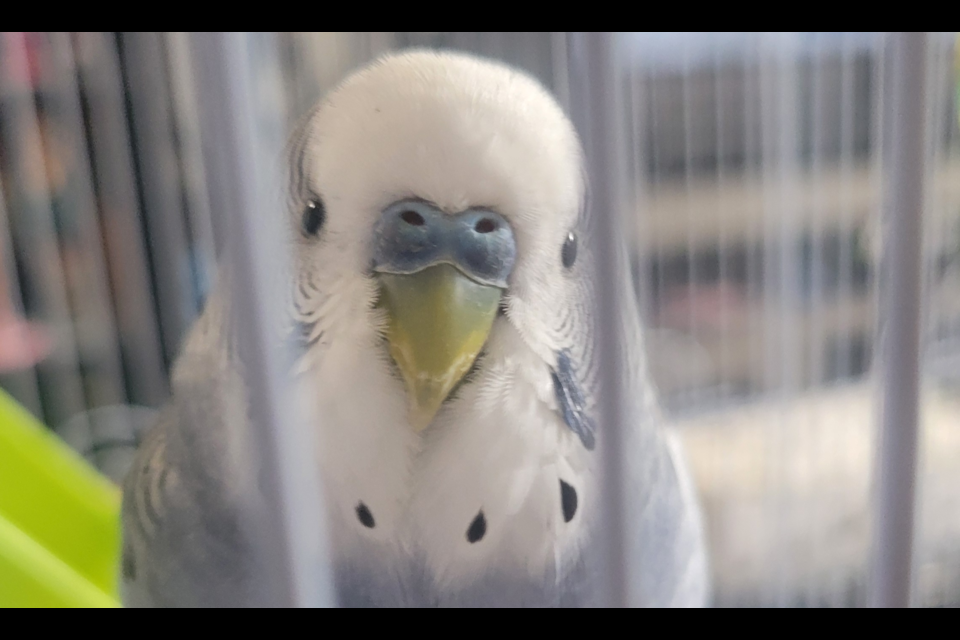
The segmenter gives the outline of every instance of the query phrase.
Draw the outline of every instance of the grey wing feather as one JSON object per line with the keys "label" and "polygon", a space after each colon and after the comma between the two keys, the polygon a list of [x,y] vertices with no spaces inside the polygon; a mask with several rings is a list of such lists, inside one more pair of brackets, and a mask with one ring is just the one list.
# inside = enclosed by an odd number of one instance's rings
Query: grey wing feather
{"label": "grey wing feather", "polygon": [[710,600],[707,559],[700,508],[680,450],[670,440],[674,435],[661,428],[647,431],[641,450],[631,446],[632,451],[641,452],[630,478],[628,494],[635,497],[627,506],[626,521],[633,526],[628,533],[628,553],[638,561],[631,585],[635,605],[651,607],[706,607]]}
{"label": "grey wing feather", "polygon": [[254,559],[242,528],[241,493],[229,472],[229,426],[245,419],[246,412],[239,386],[240,376],[228,357],[215,301],[192,331],[174,372],[173,397],[143,441],[124,484],[123,515],[124,548],[122,594],[126,606],[226,606],[251,601],[256,575]]}
{"label": "grey wing feather", "polygon": [[236,565],[236,558],[244,556],[239,550],[243,544],[235,510],[225,503],[226,495],[193,470],[196,461],[183,458],[178,436],[179,407],[174,404],[167,408],[145,441],[125,482],[123,513],[124,537],[122,595],[126,606],[221,606],[239,602],[237,590],[244,584],[244,569]]}
{"label": "grey wing feather", "polygon": [[701,508],[681,443],[675,432],[665,425],[657,400],[655,387],[648,375],[641,327],[635,307],[630,307],[626,321],[627,335],[634,337],[624,341],[627,350],[625,379],[635,392],[629,400],[634,418],[632,428],[627,430],[627,448],[632,454],[628,463],[630,486],[628,495],[635,496],[627,515],[627,522],[635,523],[636,533],[629,541],[634,558],[639,558],[638,574],[634,576],[633,592],[638,595],[640,605],[664,607],[696,607],[709,606],[711,599],[708,559]]}

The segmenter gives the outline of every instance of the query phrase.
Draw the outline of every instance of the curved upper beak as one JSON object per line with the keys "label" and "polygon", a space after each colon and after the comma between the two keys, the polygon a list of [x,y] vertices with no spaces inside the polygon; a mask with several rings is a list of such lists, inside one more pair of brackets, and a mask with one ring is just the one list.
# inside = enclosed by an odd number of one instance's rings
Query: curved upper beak
{"label": "curved upper beak", "polygon": [[499,288],[474,282],[452,265],[440,264],[414,274],[403,275],[381,274],[381,304],[388,316],[387,335],[389,350],[401,373],[409,395],[411,424],[418,432],[430,424],[443,402],[472,366],[488,337],[497,313],[502,292]]}

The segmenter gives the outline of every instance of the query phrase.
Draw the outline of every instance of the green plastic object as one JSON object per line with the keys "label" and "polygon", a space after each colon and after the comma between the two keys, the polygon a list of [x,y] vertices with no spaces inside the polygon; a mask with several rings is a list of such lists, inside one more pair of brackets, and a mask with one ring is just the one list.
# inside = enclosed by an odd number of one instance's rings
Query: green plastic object
{"label": "green plastic object", "polygon": [[0,390],[0,607],[119,607],[118,584],[121,537],[119,488],[99,473],[8,395]]}

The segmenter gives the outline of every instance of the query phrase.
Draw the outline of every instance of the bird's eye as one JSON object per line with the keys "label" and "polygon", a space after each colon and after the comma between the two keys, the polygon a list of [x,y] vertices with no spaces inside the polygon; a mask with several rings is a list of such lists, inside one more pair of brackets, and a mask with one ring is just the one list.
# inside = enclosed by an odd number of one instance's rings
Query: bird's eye
{"label": "bird's eye", "polygon": [[322,201],[318,198],[313,198],[307,202],[302,215],[302,230],[305,235],[309,237],[315,237],[321,229],[325,221],[325,209]]}
{"label": "bird's eye", "polygon": [[561,256],[563,266],[569,270],[575,263],[577,256],[577,238],[573,231],[569,232],[562,248]]}

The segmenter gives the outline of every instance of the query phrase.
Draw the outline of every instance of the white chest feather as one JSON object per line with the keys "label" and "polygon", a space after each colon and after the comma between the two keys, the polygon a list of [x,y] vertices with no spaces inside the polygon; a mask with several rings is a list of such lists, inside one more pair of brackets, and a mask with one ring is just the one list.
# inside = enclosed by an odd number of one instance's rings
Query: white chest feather
{"label": "white chest feather", "polygon": [[491,570],[508,569],[536,576],[574,555],[566,552],[583,537],[585,516],[594,494],[593,457],[559,417],[549,368],[524,345],[519,335],[505,322],[493,330],[478,374],[448,401],[429,428],[419,435],[407,424],[407,398],[373,332],[358,327],[354,335],[327,348],[304,380],[316,400],[321,447],[320,456],[331,513],[335,553],[343,558],[374,552],[382,562],[417,560],[424,563],[438,583],[454,586]]}

